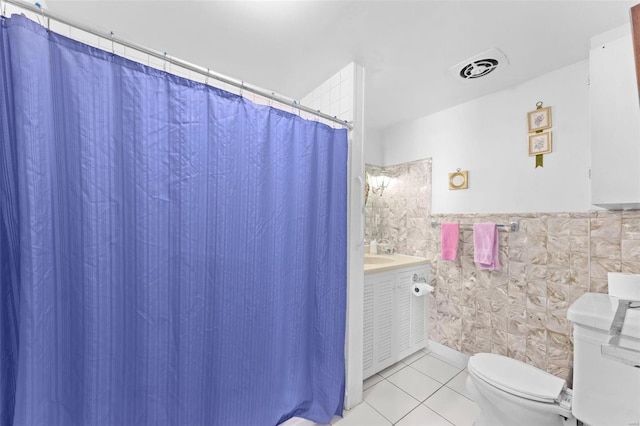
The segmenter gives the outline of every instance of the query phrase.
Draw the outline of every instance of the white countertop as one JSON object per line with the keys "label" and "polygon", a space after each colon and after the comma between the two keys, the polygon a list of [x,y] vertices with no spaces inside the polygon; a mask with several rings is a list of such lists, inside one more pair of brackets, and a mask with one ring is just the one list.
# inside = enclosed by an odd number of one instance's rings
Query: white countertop
{"label": "white countertop", "polygon": [[384,254],[376,255],[364,254],[364,273],[365,275],[392,270],[398,268],[428,264],[428,259],[420,257],[396,254]]}

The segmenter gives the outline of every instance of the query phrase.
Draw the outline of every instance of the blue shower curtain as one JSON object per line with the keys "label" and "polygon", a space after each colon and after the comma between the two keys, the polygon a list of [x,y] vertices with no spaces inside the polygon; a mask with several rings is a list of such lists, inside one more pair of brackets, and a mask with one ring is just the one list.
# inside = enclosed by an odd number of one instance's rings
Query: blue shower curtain
{"label": "blue shower curtain", "polygon": [[346,195],[347,133],[285,112],[252,103],[238,96],[158,71],[57,35],[20,16],[2,20],[0,47],[0,417],[1,425],[274,425],[296,415],[324,424],[341,411],[344,389],[344,337],[346,305]]}

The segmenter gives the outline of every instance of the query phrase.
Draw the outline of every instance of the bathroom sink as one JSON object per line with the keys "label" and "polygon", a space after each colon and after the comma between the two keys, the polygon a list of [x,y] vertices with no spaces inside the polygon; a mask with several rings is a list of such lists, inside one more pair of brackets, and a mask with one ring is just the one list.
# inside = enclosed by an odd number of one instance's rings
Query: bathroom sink
{"label": "bathroom sink", "polygon": [[365,255],[364,258],[364,264],[385,264],[394,262],[394,258],[390,256],[380,255]]}

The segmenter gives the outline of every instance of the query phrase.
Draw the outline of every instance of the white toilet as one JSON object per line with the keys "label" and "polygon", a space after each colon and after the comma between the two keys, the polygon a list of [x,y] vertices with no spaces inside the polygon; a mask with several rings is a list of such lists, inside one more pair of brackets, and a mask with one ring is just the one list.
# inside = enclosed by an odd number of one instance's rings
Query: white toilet
{"label": "white toilet", "polygon": [[[567,388],[565,381],[521,361],[495,354],[480,353],[469,358],[468,365],[469,376],[465,384],[481,411],[480,417],[475,421],[475,426],[513,426],[576,425],[576,418],[588,425],[623,425],[640,424],[640,368],[634,367],[640,358],[640,309],[628,309],[620,337],[613,346],[609,344],[611,337],[609,333],[618,305],[618,298],[603,294],[588,293],[580,297],[569,309],[567,316],[574,324],[574,382],[573,391]],[[602,355],[602,346],[606,347],[607,356]]]}
{"label": "white toilet", "polygon": [[474,400],[481,409],[480,417],[475,421],[475,426],[522,425],[568,425],[575,424],[571,410],[572,394],[565,381],[526,363],[497,354],[481,353],[470,357],[468,364],[468,376],[466,385]]}

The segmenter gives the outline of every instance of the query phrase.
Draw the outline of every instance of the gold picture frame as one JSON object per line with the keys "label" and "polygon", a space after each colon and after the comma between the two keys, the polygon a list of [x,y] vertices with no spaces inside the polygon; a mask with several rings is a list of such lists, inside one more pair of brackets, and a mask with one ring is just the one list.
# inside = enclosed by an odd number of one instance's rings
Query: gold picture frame
{"label": "gold picture frame", "polygon": [[468,189],[468,171],[462,171],[458,168],[457,171],[449,174],[449,189],[451,190]]}
{"label": "gold picture frame", "polygon": [[551,131],[545,131],[540,133],[530,134],[528,140],[528,146],[529,156],[541,155],[542,154],[547,154],[552,152],[552,138]]}
{"label": "gold picture frame", "polygon": [[528,129],[529,133],[538,131],[548,129],[552,127],[551,111],[551,106],[537,109],[528,113]]}

